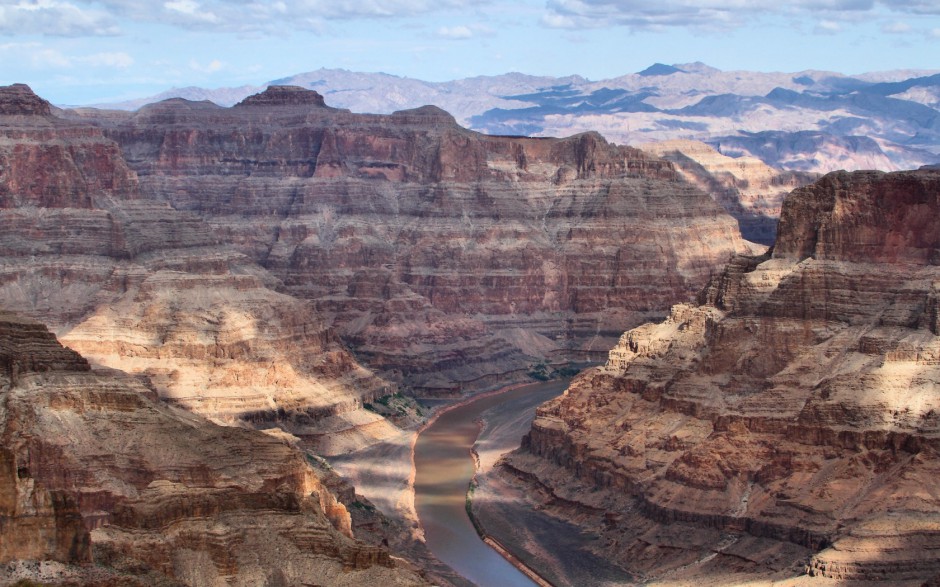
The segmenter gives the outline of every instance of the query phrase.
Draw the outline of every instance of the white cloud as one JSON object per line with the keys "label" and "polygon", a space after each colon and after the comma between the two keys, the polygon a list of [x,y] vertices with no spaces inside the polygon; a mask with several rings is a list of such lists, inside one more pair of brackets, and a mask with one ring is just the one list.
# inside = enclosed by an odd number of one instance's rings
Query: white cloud
{"label": "white cloud", "polygon": [[469,0],[280,0],[273,2],[254,0],[165,0],[161,2],[146,2],[142,0],[71,0],[77,2],[104,6],[113,17],[133,20],[139,22],[153,22],[198,29],[237,32],[260,32],[279,34],[292,29],[322,31],[325,27],[324,22],[332,20],[352,20],[366,18],[392,18],[416,16],[449,10],[474,8],[489,1]]}
{"label": "white cloud", "polygon": [[880,3],[889,8],[900,12],[924,15],[940,15],[940,4],[934,0],[881,0]]}
{"label": "white cloud", "polygon": [[490,27],[480,24],[472,24],[468,25],[459,25],[451,27],[441,27],[436,30],[436,36],[444,39],[463,40],[478,37],[491,37],[495,36],[495,31]]}
{"label": "white cloud", "polygon": [[73,65],[72,60],[57,50],[47,48],[31,52],[30,57],[30,61],[33,67],[37,69],[49,69],[68,68]]}
{"label": "white cloud", "polygon": [[164,2],[164,8],[171,11],[179,12],[183,14],[192,15],[197,13],[199,6],[199,4],[190,0],[174,0],[176,1]]}
{"label": "white cloud", "polygon": [[36,34],[50,36],[96,36],[117,34],[118,30],[114,19],[109,15],[99,10],[81,8],[73,3],[55,0],[19,0],[14,2],[8,1],[0,3],[0,34],[11,35]]}
{"label": "white cloud", "polygon": [[226,64],[218,59],[214,59],[204,65],[195,60],[191,60],[189,63],[189,67],[193,70],[203,73],[209,74],[218,72],[226,68]]}
{"label": "white cloud", "polygon": [[541,19],[542,24],[551,28],[576,28],[576,23],[574,18],[570,16],[551,12],[550,13],[544,14]]}
{"label": "white cloud", "polygon": [[940,28],[935,28],[930,31],[929,30],[928,36],[934,39],[940,39]]}
{"label": "white cloud", "polygon": [[41,44],[37,42],[17,43],[19,42],[11,42],[7,43],[0,44],[0,52],[5,52],[22,50],[27,49],[31,50],[41,46]]}
{"label": "white cloud", "polygon": [[[508,0],[161,0],[0,0],[0,34],[33,34],[74,36],[116,34],[118,21],[158,23],[192,29],[248,33],[281,34],[292,29],[325,33],[331,21],[414,17],[428,14],[476,10],[479,6]],[[940,0],[657,0],[546,0],[541,22],[545,27],[571,29],[623,26],[630,28],[659,30],[671,27],[706,29],[726,29],[747,25],[769,14],[826,21],[843,25],[861,20],[917,15],[940,15]],[[466,38],[483,36],[486,32],[469,24],[438,28],[437,35],[446,38]],[[822,27],[820,33],[833,30]]]}
{"label": "white cloud", "polygon": [[77,58],[77,61],[93,67],[99,67],[119,69],[126,69],[131,67],[135,61],[130,55],[124,52],[101,52],[83,57]]}
{"label": "white cloud", "polygon": [[182,18],[181,25],[187,22],[215,24],[221,21],[213,11],[203,10],[199,3],[192,0],[172,0],[163,3],[164,9],[177,18]]}
{"label": "white cloud", "polygon": [[814,33],[819,34],[836,34],[842,31],[842,26],[837,22],[829,20],[825,20],[818,22],[814,29]]}
{"label": "white cloud", "polygon": [[84,55],[67,55],[57,48],[46,47],[39,43],[32,42],[30,43],[8,43],[0,45],[0,52],[9,53],[5,58],[29,63],[33,69],[41,70],[58,69],[68,69],[80,66],[105,69],[119,69],[124,70],[130,68],[135,62],[132,56],[124,52],[101,52]]}
{"label": "white cloud", "polygon": [[661,29],[667,27],[708,28],[731,28],[751,23],[769,14],[797,17],[814,17],[822,19],[815,32],[830,33],[839,32],[842,23],[863,21],[884,13],[893,14],[940,14],[940,2],[934,0],[672,0],[649,2],[642,0],[548,0],[542,22],[546,26],[557,28],[594,28],[614,26],[624,26],[634,29]]}
{"label": "white cloud", "polygon": [[451,27],[440,27],[437,31],[437,36],[442,38],[459,40],[472,38],[474,35],[472,30],[468,27],[463,25]]}
{"label": "white cloud", "polygon": [[913,29],[910,25],[904,22],[900,21],[895,22],[887,23],[881,27],[882,32],[889,34],[904,34],[908,33]]}

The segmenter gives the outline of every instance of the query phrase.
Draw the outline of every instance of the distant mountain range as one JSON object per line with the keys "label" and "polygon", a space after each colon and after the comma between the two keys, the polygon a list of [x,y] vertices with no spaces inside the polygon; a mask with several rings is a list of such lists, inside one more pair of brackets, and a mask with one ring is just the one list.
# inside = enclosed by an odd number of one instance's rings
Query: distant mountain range
{"label": "distant mountain range", "polygon": [[513,73],[437,83],[379,73],[363,73],[325,68],[253,86],[212,89],[193,87],[177,88],[143,99],[95,106],[128,110],[169,98],[208,100],[227,107],[271,85],[295,85],[319,91],[329,105],[359,112],[386,113],[433,103],[449,112],[464,126],[489,134],[564,136],[590,130],[599,131],[612,141],[629,144],[678,139],[702,140],[729,156],[752,155],[777,168],[805,171],[870,168],[892,170],[940,163],[940,71],[901,70],[852,76],[815,70],[794,73],[722,71],[701,63],[667,65],[658,63],[640,72],[595,82],[579,76],[543,77]]}

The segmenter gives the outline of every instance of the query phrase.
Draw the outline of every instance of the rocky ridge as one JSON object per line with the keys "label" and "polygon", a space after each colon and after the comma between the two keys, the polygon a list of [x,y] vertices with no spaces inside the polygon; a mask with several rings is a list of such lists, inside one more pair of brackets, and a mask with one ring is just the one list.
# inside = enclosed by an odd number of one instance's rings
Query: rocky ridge
{"label": "rocky ridge", "polygon": [[254,431],[218,426],[192,414],[163,404],[143,380],[117,372],[92,371],[81,355],[61,346],[41,324],[0,312],[0,522],[0,577],[8,581],[26,577],[50,584],[115,585],[234,585],[328,583],[334,585],[424,585],[428,582],[391,560],[388,551],[353,540],[349,513],[323,483],[301,454],[283,441]]}
{"label": "rocky ridge", "polygon": [[302,73],[254,87],[208,89],[178,88],[150,98],[114,105],[128,110],[173,97],[212,101],[228,107],[268,86],[290,84],[320,92],[329,103],[359,112],[387,113],[433,103],[454,114],[461,125],[489,134],[523,134],[529,136],[566,136],[590,130],[601,132],[607,140],[628,144],[668,140],[692,140],[708,142],[726,155],[758,157],[772,167],[800,171],[825,172],[841,169],[910,169],[939,160],[937,113],[940,103],[940,76],[937,71],[898,70],[851,76],[829,71],[810,70],[794,72],[723,71],[701,63],[658,64],[639,72],[601,80],[588,80],[580,76],[544,77],[516,73],[468,78],[436,83],[385,74],[326,69]]}
{"label": "rocky ridge", "polygon": [[601,551],[646,581],[723,584],[761,579],[801,583],[816,580],[877,580],[916,585],[940,574],[940,500],[932,488],[938,469],[940,386],[937,295],[940,222],[940,175],[934,170],[885,174],[877,172],[835,173],[792,193],[785,202],[775,247],[765,256],[736,258],[701,294],[698,305],[676,305],[665,322],[645,325],[625,333],[604,367],[588,371],[574,381],[564,395],[541,407],[521,450],[504,462],[503,476],[530,488],[529,494],[548,511],[603,528]]}
{"label": "rocky ridge", "polygon": [[360,358],[386,378],[427,395],[454,395],[522,378],[535,362],[590,359],[614,342],[618,333],[679,299],[690,299],[727,255],[748,248],[731,221],[707,196],[679,178],[672,164],[627,147],[617,147],[590,133],[562,140],[484,136],[459,127],[448,113],[430,106],[384,116],[356,114],[325,107],[319,95],[306,89],[274,87],[229,109],[176,99],[148,106],[135,113],[72,111],[68,118],[94,125],[119,145],[128,164],[138,175],[142,197],[197,217],[210,226],[215,239],[229,243],[284,284],[281,292],[312,303]]}

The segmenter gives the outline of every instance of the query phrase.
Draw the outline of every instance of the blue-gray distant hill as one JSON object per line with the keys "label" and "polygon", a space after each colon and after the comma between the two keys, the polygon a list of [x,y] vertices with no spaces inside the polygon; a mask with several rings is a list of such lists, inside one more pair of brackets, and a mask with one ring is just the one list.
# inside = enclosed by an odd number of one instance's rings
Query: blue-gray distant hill
{"label": "blue-gray distant hill", "polygon": [[577,75],[559,78],[511,73],[441,82],[431,82],[381,73],[365,73],[336,69],[320,69],[253,86],[214,89],[184,88],[172,89],[152,97],[101,106],[134,110],[145,104],[172,97],[211,101],[227,107],[270,85],[295,85],[319,91],[329,104],[357,112],[389,113],[432,103],[453,114],[459,123],[488,134],[563,136],[595,129],[617,143],[637,144],[663,140],[686,139],[707,142],[726,154],[753,155],[773,166],[787,169],[824,172],[836,169],[872,168],[890,170],[940,163],[940,73],[933,71],[893,71],[851,76],[825,71],[774,73],[720,70],[698,62],[672,65],[656,63],[639,72],[596,82]]}

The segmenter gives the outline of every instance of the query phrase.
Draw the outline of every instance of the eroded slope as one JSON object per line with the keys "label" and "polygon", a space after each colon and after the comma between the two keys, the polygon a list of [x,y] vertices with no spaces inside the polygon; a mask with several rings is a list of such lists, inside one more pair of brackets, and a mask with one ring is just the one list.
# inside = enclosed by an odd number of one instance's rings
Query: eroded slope
{"label": "eroded slope", "polygon": [[[0,87],[0,222],[0,295],[5,307],[49,324],[68,344],[98,364],[147,375],[162,397],[221,422],[286,427],[313,447],[340,452],[398,432],[378,416],[361,410],[361,404],[387,392],[388,384],[356,362],[311,303],[286,295],[278,279],[226,243],[198,216],[143,197],[137,173],[128,167],[119,146],[90,124],[55,117],[48,104],[24,86]],[[323,432],[310,425],[326,417],[334,417],[328,447]]]}

